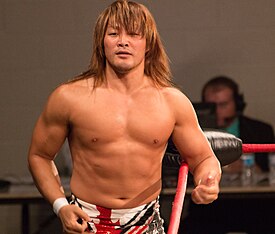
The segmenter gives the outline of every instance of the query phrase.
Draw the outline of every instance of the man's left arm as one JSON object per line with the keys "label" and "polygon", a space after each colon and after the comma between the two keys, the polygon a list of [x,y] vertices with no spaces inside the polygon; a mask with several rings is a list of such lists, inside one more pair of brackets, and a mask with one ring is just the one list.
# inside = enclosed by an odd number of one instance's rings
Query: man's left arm
{"label": "man's left arm", "polygon": [[219,191],[219,184],[221,177],[221,169],[220,164],[213,151],[208,141],[200,127],[197,119],[196,114],[190,101],[184,95],[178,99],[174,108],[176,121],[174,130],[172,136],[172,138],[182,158],[188,163],[190,171],[193,174],[195,186],[196,186],[192,193],[192,198],[195,203],[202,204],[207,204],[212,202],[217,199]]}

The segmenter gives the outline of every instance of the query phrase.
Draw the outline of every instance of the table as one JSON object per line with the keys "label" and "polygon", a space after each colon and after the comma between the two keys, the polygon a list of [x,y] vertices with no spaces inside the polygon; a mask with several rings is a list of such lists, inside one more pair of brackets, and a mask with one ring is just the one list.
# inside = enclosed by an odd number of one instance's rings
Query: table
{"label": "table", "polygon": [[[18,204],[22,206],[21,216],[22,234],[29,234],[29,205],[36,203],[46,203],[46,202],[39,192],[36,187],[33,183],[24,183],[22,184],[11,184],[7,190],[3,191],[0,190],[0,204],[6,204],[4,205],[14,204]],[[275,198],[275,186],[271,186],[266,182],[253,186],[245,187],[237,185],[226,185],[221,186],[220,191],[220,198],[225,199],[233,199],[255,197],[259,196],[264,197]],[[164,188],[161,193],[162,196],[169,196],[172,200],[177,188]],[[67,197],[70,196],[69,183],[69,178],[62,178],[62,183]],[[187,187],[186,196],[190,196],[192,189]]]}
{"label": "table", "polygon": [[[249,195],[253,196],[253,194],[263,196],[271,196],[275,198],[275,186],[270,186],[267,182],[263,184],[258,185],[243,187],[245,186],[239,186],[235,185],[231,186],[221,186],[220,189],[220,196],[224,197],[225,198],[229,196],[231,197],[235,195],[239,197],[243,195]],[[165,188],[161,191],[163,195],[175,195],[176,191],[176,188]],[[193,189],[192,187],[188,187],[186,190],[186,196],[190,195]]]}
{"label": "table", "polygon": [[[13,183],[8,187],[10,188],[0,190],[0,204],[4,205],[17,204],[21,206],[22,207],[21,212],[21,233],[24,234],[29,234],[29,206],[30,204],[41,203],[46,203],[45,199],[42,196],[39,192],[35,185],[31,182],[33,180],[27,179],[26,182],[20,184],[18,183]],[[66,196],[70,196],[69,183],[69,179],[67,178],[62,178],[62,182],[64,186]]]}
{"label": "table", "polygon": [[[222,178],[220,185],[220,196],[225,197],[248,195],[250,195],[257,194],[263,196],[271,196],[275,198],[275,186],[270,186],[268,180],[268,174],[264,173],[257,175],[257,181],[258,181],[255,185],[245,186],[241,185],[240,175],[231,175],[223,173]],[[170,188],[164,188],[161,192],[165,195],[174,195],[176,191],[176,187],[172,187]],[[186,190],[186,196],[190,195],[193,189],[192,187],[188,187]],[[175,182],[172,183],[175,184]]]}
{"label": "table", "polygon": [[[194,233],[223,233],[224,229],[232,229],[226,232],[244,232],[253,229],[255,226],[267,228],[262,232],[252,232],[255,233],[275,233],[275,225],[274,221],[270,220],[273,216],[273,211],[275,207],[275,186],[270,186],[266,177],[257,184],[250,186],[242,186],[240,180],[235,180],[230,183],[222,181],[220,189],[219,199],[212,204],[205,206],[194,206],[190,199],[193,188],[189,187],[187,188],[181,220],[181,232],[192,233],[191,230],[195,230]],[[161,202],[162,216],[167,224],[169,222],[172,204],[176,190],[176,188],[164,188],[162,192]],[[207,229],[199,230],[195,226],[207,227]],[[246,220],[240,219],[240,217],[246,217]],[[214,229],[214,225],[218,225],[216,229]],[[231,215],[226,215],[227,212]],[[256,216],[258,216],[258,221]]]}

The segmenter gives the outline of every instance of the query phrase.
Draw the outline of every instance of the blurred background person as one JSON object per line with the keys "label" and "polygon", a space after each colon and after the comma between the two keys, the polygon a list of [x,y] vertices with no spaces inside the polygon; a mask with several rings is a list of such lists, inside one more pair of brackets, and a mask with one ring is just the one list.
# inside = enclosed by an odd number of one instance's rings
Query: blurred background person
{"label": "blurred background person", "polygon": [[[186,218],[184,218],[181,224],[181,231],[187,234],[195,234],[199,233],[208,234],[218,233],[219,234],[226,234],[234,232],[240,233],[267,233],[260,231],[263,227],[272,232],[268,233],[274,233],[275,228],[274,221],[270,218],[272,216],[270,207],[274,206],[274,202],[265,198],[257,197],[248,199],[220,199],[207,206],[196,205],[191,200],[188,205]],[[224,76],[217,76],[206,82],[202,89],[201,96],[202,103],[214,103],[216,106],[216,117],[217,129],[223,130],[232,134],[241,139],[245,143],[274,143],[274,131],[271,125],[259,120],[244,115],[244,110],[246,106],[243,94],[240,93],[238,84],[231,78]],[[223,168],[223,172],[222,183],[227,184],[233,184],[237,186],[242,186],[241,180],[241,176],[243,168],[243,160],[239,160]],[[255,156],[255,171],[260,175],[257,180],[258,183],[263,182],[267,182],[267,171],[269,170],[268,161],[268,153],[257,153]],[[262,214],[260,218],[259,217],[258,213]]]}
{"label": "blurred background person", "polygon": [[[231,78],[224,76],[218,76],[209,80],[203,87],[201,97],[203,103],[216,103],[216,109],[217,127],[238,137],[245,143],[274,143],[274,133],[273,128],[271,125],[259,120],[245,116],[244,111],[246,105],[243,94],[240,93],[238,84]],[[263,172],[267,172],[269,168],[268,165],[268,153],[257,153],[255,156],[256,170]],[[226,168],[227,171],[232,172],[241,172],[242,166],[240,159]]]}

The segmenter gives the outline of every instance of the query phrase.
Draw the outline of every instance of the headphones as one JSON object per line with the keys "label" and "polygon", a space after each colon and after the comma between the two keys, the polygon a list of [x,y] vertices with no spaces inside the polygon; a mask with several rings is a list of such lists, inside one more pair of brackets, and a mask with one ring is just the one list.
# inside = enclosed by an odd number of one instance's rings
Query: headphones
{"label": "headphones", "polygon": [[244,95],[239,93],[239,87],[237,83],[228,77],[224,76],[217,76],[208,81],[204,86],[202,90],[201,97],[202,102],[205,102],[205,98],[204,97],[206,89],[210,87],[226,87],[230,88],[233,92],[233,97],[235,102],[236,110],[238,114],[242,114],[246,106],[246,104],[244,100]]}
{"label": "headphones", "polygon": [[241,114],[242,114],[246,106],[246,104],[244,100],[244,95],[242,94],[236,94],[236,96],[234,98],[236,107],[236,111]]}

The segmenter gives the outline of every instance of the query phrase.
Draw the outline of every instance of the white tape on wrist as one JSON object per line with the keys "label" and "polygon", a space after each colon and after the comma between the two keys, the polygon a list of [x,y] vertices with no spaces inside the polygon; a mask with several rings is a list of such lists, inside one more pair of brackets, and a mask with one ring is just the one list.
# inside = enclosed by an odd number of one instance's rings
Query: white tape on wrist
{"label": "white tape on wrist", "polygon": [[69,205],[69,204],[66,198],[62,197],[63,198],[59,198],[54,201],[53,206],[53,211],[54,211],[57,216],[58,214],[60,209],[64,206]]}

